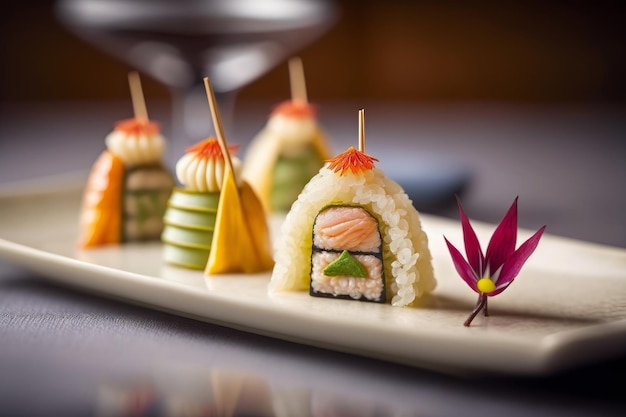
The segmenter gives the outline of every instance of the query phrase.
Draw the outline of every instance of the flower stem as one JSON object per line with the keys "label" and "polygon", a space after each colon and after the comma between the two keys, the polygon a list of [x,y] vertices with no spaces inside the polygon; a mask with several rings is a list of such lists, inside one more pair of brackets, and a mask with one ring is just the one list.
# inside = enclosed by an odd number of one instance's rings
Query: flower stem
{"label": "flower stem", "polygon": [[484,295],[484,305],[483,312],[485,317],[489,315],[488,312],[488,299],[487,295]]}
{"label": "flower stem", "polygon": [[480,311],[481,309],[485,309],[486,311],[487,305],[487,297],[484,293],[480,293],[475,307],[470,315],[464,323],[464,327],[469,327],[471,323],[476,316]]}

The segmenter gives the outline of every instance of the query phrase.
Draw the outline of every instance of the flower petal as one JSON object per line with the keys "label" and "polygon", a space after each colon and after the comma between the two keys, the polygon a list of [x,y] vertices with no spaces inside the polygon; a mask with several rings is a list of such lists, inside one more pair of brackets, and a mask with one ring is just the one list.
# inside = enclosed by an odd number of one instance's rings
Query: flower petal
{"label": "flower petal", "polygon": [[508,286],[518,274],[524,264],[529,257],[535,250],[546,227],[545,225],[521,245],[513,254],[510,258],[505,261],[496,283],[497,288],[495,292],[502,292],[506,286]]}
{"label": "flower petal", "polygon": [[518,198],[516,197],[513,203],[497,227],[492,236],[488,245],[485,258],[489,268],[489,273],[492,274],[515,252],[515,248],[517,235],[517,204]]}
{"label": "flower petal", "polygon": [[475,292],[479,293],[476,283],[478,278],[472,268],[462,255],[444,236],[444,239],[447,245],[457,272],[461,277]]}
{"label": "flower petal", "polygon": [[473,271],[478,275],[483,276],[485,265],[485,259],[477,237],[462,206],[459,198],[457,196],[457,202],[461,219],[465,248],[467,259]]}

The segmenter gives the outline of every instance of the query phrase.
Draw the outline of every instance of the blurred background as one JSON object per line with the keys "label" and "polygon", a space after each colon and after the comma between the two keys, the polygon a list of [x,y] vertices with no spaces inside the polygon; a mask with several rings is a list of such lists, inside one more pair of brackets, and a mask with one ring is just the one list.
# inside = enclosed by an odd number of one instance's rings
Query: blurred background
{"label": "blurred background", "polygon": [[[456,219],[458,215],[453,194],[461,193],[470,217],[496,224],[512,200],[520,195],[520,226],[535,229],[548,223],[550,233],[626,247],[626,195],[623,184],[626,179],[626,4],[618,1],[468,1],[336,0],[337,18],[315,40],[292,52],[303,59],[309,100],[318,106],[319,120],[337,152],[356,142],[357,109],[367,108],[368,151],[379,158],[387,174],[402,184],[418,209]],[[132,116],[126,74],[135,68],[70,32],[57,18],[54,0],[25,0],[5,4],[0,15],[1,62],[0,69],[0,180],[6,182],[88,169],[103,146],[103,140],[115,121]],[[291,95],[285,55],[280,62],[241,88],[236,95],[233,117],[226,130],[230,142],[240,144],[244,153],[248,142],[264,125],[273,105]],[[176,112],[169,88],[146,72],[141,74],[150,116],[160,122],[169,138]],[[185,144],[174,134],[168,162],[178,159],[183,147],[212,133],[202,124]],[[195,121],[209,122],[205,97],[189,107]],[[270,0],[242,3],[261,13]],[[22,165],[36,153],[43,155],[25,171]]]}
{"label": "blurred background", "polygon": [[[339,20],[324,36],[298,53],[305,62],[309,92],[312,100],[372,98],[390,100],[432,101],[491,100],[520,102],[591,101],[623,102],[626,98],[626,4],[616,1],[574,1],[558,0],[509,2],[487,1],[468,1],[335,0],[340,12]],[[54,0],[24,0],[4,5],[0,18],[2,53],[0,85],[2,100],[127,99],[127,85],[118,79],[125,77],[130,67],[72,35],[58,23],[53,11]],[[242,89],[240,98],[280,100],[288,96],[287,69],[283,64]],[[168,98],[167,88],[144,76],[146,95],[151,98]]]}

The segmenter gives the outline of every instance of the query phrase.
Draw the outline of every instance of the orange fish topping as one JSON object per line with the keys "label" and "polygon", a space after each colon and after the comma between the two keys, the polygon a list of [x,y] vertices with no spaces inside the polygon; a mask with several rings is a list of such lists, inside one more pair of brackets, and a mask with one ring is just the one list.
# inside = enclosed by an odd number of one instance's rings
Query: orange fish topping
{"label": "orange fish topping", "polygon": [[378,162],[378,159],[358,150],[351,146],[349,149],[333,158],[326,161],[331,163],[328,168],[341,175],[344,175],[349,169],[354,175],[374,168],[374,162]]}
{"label": "orange fish topping", "polygon": [[130,135],[139,136],[137,135],[144,134],[150,136],[156,134],[160,132],[160,127],[158,123],[149,121],[145,119],[132,118],[130,119],[126,119],[115,123],[115,130],[124,132]]}
{"label": "orange fish topping", "polygon": [[[206,159],[215,158],[223,159],[222,152],[217,138],[210,137],[186,149],[187,153],[195,153],[199,156]],[[229,145],[228,148],[231,154],[235,154],[239,146],[235,145]]]}
{"label": "orange fish topping", "polygon": [[306,102],[299,100],[289,100],[281,103],[276,106],[272,111],[271,116],[280,114],[287,117],[298,118],[315,118],[315,111],[314,107]]}

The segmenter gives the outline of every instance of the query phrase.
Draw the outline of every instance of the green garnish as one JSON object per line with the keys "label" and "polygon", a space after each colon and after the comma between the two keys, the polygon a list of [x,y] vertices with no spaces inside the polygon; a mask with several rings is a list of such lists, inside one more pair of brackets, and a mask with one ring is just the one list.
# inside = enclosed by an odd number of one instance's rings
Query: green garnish
{"label": "green garnish", "polygon": [[323,274],[327,276],[351,276],[361,278],[368,278],[368,273],[361,263],[352,256],[348,251],[344,250],[338,258],[331,263],[323,270]]}

